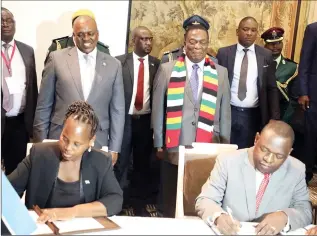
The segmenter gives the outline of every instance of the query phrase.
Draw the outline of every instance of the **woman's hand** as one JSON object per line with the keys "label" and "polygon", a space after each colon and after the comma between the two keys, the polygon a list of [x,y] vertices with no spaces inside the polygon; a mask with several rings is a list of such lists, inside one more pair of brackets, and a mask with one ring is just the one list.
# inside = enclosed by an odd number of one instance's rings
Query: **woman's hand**
{"label": "woman's hand", "polygon": [[60,220],[68,220],[72,219],[76,217],[76,211],[75,207],[72,207],[68,208],[58,208],[44,209],[42,214],[39,217],[37,221],[39,223],[45,223],[48,221],[50,222]]}

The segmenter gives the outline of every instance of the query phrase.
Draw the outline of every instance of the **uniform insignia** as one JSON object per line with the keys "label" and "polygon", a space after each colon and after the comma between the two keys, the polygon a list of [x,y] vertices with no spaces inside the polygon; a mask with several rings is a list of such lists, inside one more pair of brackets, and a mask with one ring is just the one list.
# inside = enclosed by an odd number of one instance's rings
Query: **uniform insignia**
{"label": "uniform insignia", "polygon": [[62,47],[59,41],[60,40],[56,40],[57,48],[55,49],[59,50],[63,48]]}
{"label": "uniform insignia", "polygon": [[286,63],[284,59],[283,58],[282,62],[284,65]]}
{"label": "uniform insignia", "polygon": [[277,35],[277,33],[274,29],[272,32],[272,36],[275,38]]}
{"label": "uniform insignia", "polygon": [[170,53],[170,51],[166,51],[162,54],[164,55]]}
{"label": "uniform insignia", "polygon": [[195,21],[191,24],[194,25],[200,25],[200,23],[196,21]]}

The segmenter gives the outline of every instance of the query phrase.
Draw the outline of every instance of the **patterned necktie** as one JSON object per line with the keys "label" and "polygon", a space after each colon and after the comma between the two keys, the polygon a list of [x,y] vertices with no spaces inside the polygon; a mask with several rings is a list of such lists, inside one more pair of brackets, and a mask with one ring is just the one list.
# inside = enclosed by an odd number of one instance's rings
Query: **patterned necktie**
{"label": "patterned necktie", "polygon": [[250,49],[243,49],[244,53],[245,52],[242,62],[241,66],[239,82],[238,93],[238,98],[242,101],[246,98],[247,86],[246,87],[247,78],[248,66],[248,62],[247,51]]}
{"label": "patterned necktie", "polygon": [[[3,74],[3,81],[2,85],[3,97],[3,107],[8,113],[13,107],[13,95],[10,94],[9,91],[5,78],[10,77],[12,76],[9,71],[4,62],[4,60],[2,60],[3,68],[2,72]],[[10,59],[9,57],[9,53],[8,52],[11,45],[9,44],[5,44],[2,46],[6,49],[5,50],[4,54],[5,56],[8,63]],[[12,74],[12,71],[10,67],[11,72]]]}
{"label": "patterned necktie", "polygon": [[138,111],[143,109],[143,102],[144,84],[144,59],[142,58],[137,59],[140,61],[138,76],[137,88],[137,92],[135,100],[135,107]]}
{"label": "patterned necktie", "polygon": [[256,195],[256,212],[257,212],[262,200],[264,194],[270,179],[270,174],[264,174],[264,178],[261,183],[258,191]]}
{"label": "patterned necktie", "polygon": [[193,64],[192,69],[193,67],[193,69],[190,79],[191,88],[192,88],[193,97],[195,101],[196,102],[197,102],[198,92],[198,88],[199,82],[198,73],[199,65],[197,64]]}

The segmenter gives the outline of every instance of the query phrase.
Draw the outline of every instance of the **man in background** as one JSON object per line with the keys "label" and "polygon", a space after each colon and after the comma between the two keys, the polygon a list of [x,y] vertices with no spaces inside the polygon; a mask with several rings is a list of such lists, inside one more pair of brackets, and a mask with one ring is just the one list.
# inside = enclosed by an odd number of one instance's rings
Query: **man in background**
{"label": "man in background", "polygon": [[1,25],[2,47],[1,53],[2,67],[1,117],[1,155],[5,165],[6,174],[10,174],[25,157],[27,144],[32,137],[33,123],[38,93],[37,80],[34,52],[32,47],[14,39],[16,23],[13,15],[8,9],[1,7]]}
{"label": "man in background", "polygon": [[272,120],[262,129],[261,134],[257,133],[255,139],[253,148],[243,149],[221,154],[217,158],[216,163],[206,183],[203,185],[201,194],[196,198],[196,210],[199,216],[209,224],[217,227],[222,234],[231,235],[236,235],[239,230],[239,222],[260,222],[255,228],[255,235],[276,235],[283,231],[285,233],[289,231],[304,227],[312,223],[312,210],[307,187],[305,181],[305,168],[304,164],[290,155],[294,139],[294,133],[291,127],[283,121],[276,121]]}
{"label": "man in background", "polygon": [[254,44],[258,33],[258,22],[252,17],[245,17],[240,22],[236,31],[238,38],[238,43],[224,48],[220,48],[217,55],[218,63],[228,69],[229,79],[231,90],[231,115],[232,119],[231,134],[231,144],[237,144],[239,148],[245,148],[253,145],[255,134],[263,127],[267,124],[270,119],[280,119],[279,98],[279,93],[277,88],[275,75],[276,67],[273,61],[272,54],[269,50]]}
{"label": "man in background", "polygon": [[[124,134],[119,159],[114,169],[117,179],[123,189],[129,167],[131,154],[133,154],[133,165],[132,180],[130,184],[130,190],[136,190],[129,194],[129,191],[124,191],[125,195],[124,204],[136,207],[137,214],[140,214],[145,204],[144,201],[154,201],[150,199],[153,187],[151,182],[152,178],[151,169],[151,156],[153,149],[153,131],[151,127],[151,116],[153,100],[152,93],[153,81],[160,63],[158,59],[149,55],[152,50],[152,46],[153,36],[151,31],[147,28],[143,26],[139,26],[132,31],[133,52],[116,57],[122,63],[125,104],[125,119]],[[135,205],[132,203],[132,197],[137,197],[138,201]]]}
{"label": "man in background", "polygon": [[63,126],[65,113],[69,105],[78,100],[87,101],[93,108],[97,114],[100,122],[100,127],[96,134],[95,147],[107,151],[107,146],[112,153],[113,163],[115,163],[121,148],[123,134],[124,120],[124,93],[122,77],[122,68],[120,62],[107,54],[97,50],[96,46],[99,38],[99,34],[95,19],[89,16],[80,16],[75,19],[73,26],[73,35],[76,47],[56,51],[51,53],[43,71],[43,75],[35,116],[33,129],[35,142],[40,142],[47,138],[52,139],[59,139]]}
{"label": "man in background", "polygon": [[165,217],[175,217],[176,191],[177,183],[178,161],[178,149],[179,145],[191,146],[193,142],[214,143],[229,143],[230,137],[231,118],[230,111],[230,95],[227,71],[225,68],[213,62],[207,54],[207,50],[209,41],[209,23],[200,16],[194,15],[184,21],[183,26],[185,30],[184,41],[185,54],[182,54],[177,60],[161,64],[154,80],[153,91],[153,96],[152,119],[154,134],[154,145],[157,150],[157,155],[162,161],[161,170],[160,209]]}
{"label": "man in background", "polygon": [[317,91],[317,26],[317,22],[310,24],[306,27],[303,41],[300,59],[299,68],[300,96],[298,101],[301,106],[305,112],[305,154],[303,157],[303,161],[306,166],[306,180],[308,181],[312,179],[313,175],[313,168],[316,163],[317,143]]}
{"label": "man in background", "polygon": [[[52,43],[49,48],[47,53],[46,58],[44,63],[46,64],[47,61],[49,57],[49,54],[54,51],[59,50],[70,47],[74,47],[75,45],[73,38],[73,36],[65,36],[60,38],[54,39],[53,38]],[[72,17],[72,26],[73,24],[75,19],[79,16],[89,16],[94,19],[95,19],[95,17],[93,13],[90,10],[82,9],[75,12]],[[102,43],[103,42],[98,41],[97,44],[97,49],[100,50],[100,51],[110,55],[109,46]]]}

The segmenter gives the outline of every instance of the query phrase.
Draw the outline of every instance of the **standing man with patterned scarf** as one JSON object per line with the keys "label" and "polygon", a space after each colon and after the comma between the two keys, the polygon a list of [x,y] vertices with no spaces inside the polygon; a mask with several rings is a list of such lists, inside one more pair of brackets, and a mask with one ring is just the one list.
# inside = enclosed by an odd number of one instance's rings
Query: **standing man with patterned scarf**
{"label": "standing man with patterned scarf", "polygon": [[194,15],[184,21],[183,27],[185,31],[184,47],[186,52],[175,61],[162,64],[158,70],[153,86],[153,98],[152,121],[154,132],[154,145],[157,149],[157,154],[158,158],[162,159],[161,174],[160,203],[159,210],[163,212],[164,217],[175,217],[175,213],[178,161],[178,149],[179,145],[190,145],[194,142],[213,143],[229,143],[230,137],[231,122],[230,93],[227,69],[215,63],[207,54],[209,39],[208,31],[209,27],[208,22],[198,15]]}

